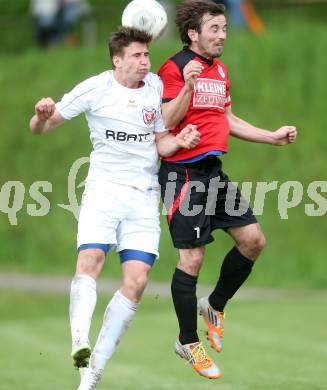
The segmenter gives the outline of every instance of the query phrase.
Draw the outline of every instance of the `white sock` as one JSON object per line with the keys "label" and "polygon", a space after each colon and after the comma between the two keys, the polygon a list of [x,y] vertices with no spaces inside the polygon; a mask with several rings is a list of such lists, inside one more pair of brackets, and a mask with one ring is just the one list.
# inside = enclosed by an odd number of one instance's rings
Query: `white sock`
{"label": "white sock", "polygon": [[128,328],[131,321],[136,312],[139,304],[131,301],[123,295],[117,290],[107,307],[104,316],[103,324],[91,357],[91,362],[90,366],[94,369],[104,369],[106,363],[117,347],[121,338]]}
{"label": "white sock", "polygon": [[72,340],[73,348],[84,343],[89,343],[89,333],[91,322],[97,299],[96,290],[96,280],[85,274],[75,276],[72,280],[70,296],[70,305],[69,309]]}

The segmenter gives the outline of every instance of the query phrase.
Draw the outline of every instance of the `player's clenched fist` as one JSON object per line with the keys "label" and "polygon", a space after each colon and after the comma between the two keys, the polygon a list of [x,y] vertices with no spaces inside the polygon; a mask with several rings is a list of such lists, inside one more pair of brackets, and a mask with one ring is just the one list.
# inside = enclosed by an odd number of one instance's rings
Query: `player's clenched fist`
{"label": "player's clenched fist", "polygon": [[203,66],[200,62],[195,60],[190,60],[185,66],[183,70],[183,75],[185,82],[186,85],[193,89],[195,82],[197,78],[201,73],[204,67]]}
{"label": "player's clenched fist", "polygon": [[176,135],[176,140],[179,146],[185,148],[189,149],[193,148],[199,143],[201,134],[200,133],[197,129],[197,126],[193,125],[187,125],[184,129],[180,130],[182,131]]}
{"label": "player's clenched fist", "polygon": [[283,146],[288,144],[290,143],[294,143],[296,139],[297,135],[297,130],[295,126],[283,126],[277,130],[273,133],[274,141],[275,145],[279,146]]}
{"label": "player's clenched fist", "polygon": [[55,110],[55,102],[49,97],[47,98],[42,98],[35,106],[35,113],[39,120],[44,121],[48,119],[54,114]]}

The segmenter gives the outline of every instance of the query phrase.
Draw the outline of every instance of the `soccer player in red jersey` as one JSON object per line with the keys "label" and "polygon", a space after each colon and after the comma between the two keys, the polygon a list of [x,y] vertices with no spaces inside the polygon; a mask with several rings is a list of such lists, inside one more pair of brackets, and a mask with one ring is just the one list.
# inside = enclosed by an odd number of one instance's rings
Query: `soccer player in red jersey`
{"label": "soccer player in red jersey", "polygon": [[[159,70],[159,74],[164,84],[163,103],[162,111],[166,127],[176,134],[188,124],[196,125],[201,135],[201,140],[194,149],[180,149],[173,155],[162,159],[159,177],[163,199],[168,211],[168,223],[174,245],[179,251],[179,260],[172,279],[171,290],[180,330],[175,346],[176,353],[190,361],[193,367],[200,375],[210,378],[220,378],[221,372],[206,352],[197,334],[197,306],[206,324],[211,345],[219,353],[222,349],[223,314],[226,304],[246,280],[250,273],[254,263],[265,245],[265,238],[255,217],[239,190],[233,186],[228,177],[222,170],[221,155],[228,152],[228,139],[230,135],[247,141],[277,145],[287,145],[295,141],[297,133],[295,126],[284,126],[275,131],[269,131],[252,125],[234,115],[231,108],[230,84],[227,68],[218,58],[222,55],[226,38],[227,25],[224,6],[205,0],[187,0],[177,6],[176,23],[179,29],[181,40],[185,45],[183,49],[165,62]],[[202,298],[197,305],[196,290],[197,279],[204,257],[206,245],[213,241],[212,231],[216,229],[222,229],[231,236],[235,243],[233,247],[223,260],[218,281],[209,297]]]}

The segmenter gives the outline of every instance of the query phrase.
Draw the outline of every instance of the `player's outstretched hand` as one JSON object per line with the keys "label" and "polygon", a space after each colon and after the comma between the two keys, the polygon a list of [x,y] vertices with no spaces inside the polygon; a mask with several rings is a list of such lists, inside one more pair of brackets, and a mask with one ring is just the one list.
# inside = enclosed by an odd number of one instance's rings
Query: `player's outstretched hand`
{"label": "player's outstretched hand", "polygon": [[35,106],[35,113],[39,120],[41,121],[45,121],[47,120],[54,114],[55,110],[55,102],[49,97],[47,98],[42,98]]}
{"label": "player's outstretched hand", "polygon": [[195,60],[190,60],[185,66],[183,70],[183,76],[185,81],[185,85],[189,87],[189,88],[193,90],[197,77],[200,75],[204,67],[203,66],[200,62]]}
{"label": "player's outstretched hand", "polygon": [[199,143],[200,139],[200,133],[197,129],[197,126],[189,124],[176,135],[176,140],[179,146],[183,148],[191,149],[193,148]]}
{"label": "player's outstretched hand", "polygon": [[283,126],[277,130],[273,133],[274,139],[274,144],[278,146],[282,146],[290,144],[295,142],[297,135],[297,130],[295,126]]}

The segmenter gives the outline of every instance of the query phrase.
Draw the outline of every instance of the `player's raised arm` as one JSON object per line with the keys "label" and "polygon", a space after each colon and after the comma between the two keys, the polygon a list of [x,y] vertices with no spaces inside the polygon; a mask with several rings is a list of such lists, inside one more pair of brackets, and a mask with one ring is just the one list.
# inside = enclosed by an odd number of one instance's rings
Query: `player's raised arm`
{"label": "player's raised arm", "polygon": [[31,118],[29,127],[30,126],[31,131],[35,134],[39,134],[44,133],[58,126],[66,120],[64,119],[56,108],[54,101],[49,97],[47,98],[42,98],[35,106],[35,115]]}
{"label": "player's raised arm", "polygon": [[[166,128],[171,129],[176,127],[182,120],[185,116],[188,110],[196,78],[197,78],[202,71],[203,67],[202,64],[194,60],[190,60],[185,66],[183,70],[183,76],[184,84],[176,97],[170,100],[166,99],[163,100],[162,110],[165,126]],[[182,82],[180,74],[175,74],[172,72],[166,72],[163,77],[166,85],[178,85]],[[160,70],[163,71],[164,67]]]}
{"label": "player's raised arm", "polygon": [[252,142],[270,144],[278,146],[283,146],[295,142],[297,134],[297,130],[295,126],[284,126],[275,131],[271,131],[259,128],[258,128],[243,120],[234,115],[231,110],[231,106],[226,109],[226,114],[229,122],[230,128],[230,134],[235,137],[244,140]]}
{"label": "player's raised arm", "polygon": [[191,149],[195,147],[199,143],[200,139],[200,132],[198,131],[196,126],[192,125],[188,125],[183,129],[175,136],[171,133],[169,131],[161,133],[156,133],[156,143],[159,155],[163,157],[167,157],[175,153],[178,149],[183,148]]}

